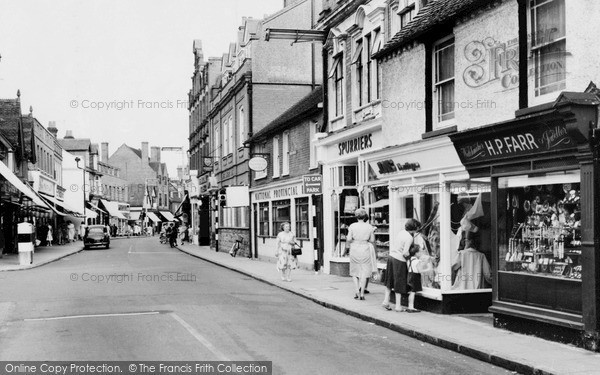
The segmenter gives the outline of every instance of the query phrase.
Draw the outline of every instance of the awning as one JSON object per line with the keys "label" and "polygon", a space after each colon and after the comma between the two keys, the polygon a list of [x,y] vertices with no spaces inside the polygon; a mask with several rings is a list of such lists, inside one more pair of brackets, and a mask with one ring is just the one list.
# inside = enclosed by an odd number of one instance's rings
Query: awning
{"label": "awning", "polygon": [[107,213],[106,211],[99,208],[99,207],[88,201],[89,202],[86,202],[91,208],[97,211],[99,211],[103,213]]}
{"label": "awning", "polygon": [[161,215],[163,215],[167,220],[168,221],[175,221],[176,219],[171,212],[167,211],[159,211]]}
{"label": "awning", "polygon": [[78,208],[74,208],[65,202],[61,201],[59,201],[53,197],[42,195],[40,195],[41,197],[50,202],[56,205],[58,205],[62,207],[66,210],[75,213],[79,215],[82,215]]}
{"label": "awning", "polygon": [[139,211],[131,211],[129,220],[133,220],[135,221],[139,220],[141,212]]}
{"label": "awning", "polygon": [[85,217],[91,219],[95,219],[99,216],[98,215],[95,211],[91,210],[90,210],[86,208],[85,211]]}
{"label": "awning", "polygon": [[41,199],[37,196],[33,190],[19,179],[4,163],[0,162],[0,175],[1,175],[16,188],[32,200],[35,205],[46,208],[49,208],[47,204]]}
{"label": "awning", "polygon": [[147,217],[151,220],[156,223],[161,222],[163,221],[159,219],[157,215],[152,212],[147,212]]}
{"label": "awning", "polygon": [[117,202],[108,201],[104,200],[101,199],[100,201],[108,211],[108,212],[111,217],[115,217],[119,219],[127,220],[127,218],[119,211],[118,206],[119,206]]}

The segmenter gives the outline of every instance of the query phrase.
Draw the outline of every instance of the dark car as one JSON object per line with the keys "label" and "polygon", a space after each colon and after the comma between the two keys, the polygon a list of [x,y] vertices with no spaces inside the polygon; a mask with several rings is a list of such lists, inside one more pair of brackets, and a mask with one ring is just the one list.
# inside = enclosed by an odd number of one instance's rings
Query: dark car
{"label": "dark car", "polygon": [[84,239],[83,237],[84,244],[84,248],[88,249],[95,246],[102,246],[108,249],[110,245],[110,238],[108,230],[106,226],[102,225],[89,225],[85,230]]}

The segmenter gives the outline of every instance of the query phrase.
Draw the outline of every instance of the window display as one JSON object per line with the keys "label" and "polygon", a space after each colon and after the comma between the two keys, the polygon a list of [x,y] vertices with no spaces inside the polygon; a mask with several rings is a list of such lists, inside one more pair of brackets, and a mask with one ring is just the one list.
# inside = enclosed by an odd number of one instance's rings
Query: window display
{"label": "window display", "polygon": [[309,205],[308,198],[298,198],[295,200],[296,216],[296,225],[295,227],[296,237],[300,239],[309,239]]}
{"label": "window display", "polygon": [[581,279],[582,266],[580,262],[581,254],[581,212],[579,179],[574,180],[572,175],[561,183],[542,184],[538,177],[537,184],[527,184],[523,186],[512,186],[520,178],[505,178],[499,180],[499,198],[498,205],[500,237],[499,262],[501,271],[516,272],[549,277],[577,280]]}
{"label": "window display", "polygon": [[291,210],[290,207],[290,200],[281,200],[272,202],[273,222],[273,231],[275,236],[282,230],[280,226],[284,223],[290,223]]}
{"label": "window display", "polygon": [[349,225],[357,221],[354,212],[359,206],[359,197],[357,189],[344,189],[337,200],[337,204],[335,206],[334,216],[335,224],[335,241],[336,245],[333,253],[333,257],[347,257],[348,255],[345,251],[345,243]]}
{"label": "window display", "polygon": [[370,223],[375,229],[375,248],[378,263],[386,264],[389,253],[390,239],[389,197],[388,187],[386,186],[381,186],[371,188],[373,201],[369,206]]}

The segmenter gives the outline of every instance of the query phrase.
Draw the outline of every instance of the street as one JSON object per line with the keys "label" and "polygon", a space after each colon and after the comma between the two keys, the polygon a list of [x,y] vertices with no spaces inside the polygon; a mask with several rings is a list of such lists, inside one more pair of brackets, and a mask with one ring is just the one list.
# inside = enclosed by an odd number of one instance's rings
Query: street
{"label": "street", "polygon": [[3,291],[0,303],[0,360],[174,360],[258,360],[273,361],[273,371],[277,374],[335,373],[352,374],[389,373],[418,374],[499,374],[507,371],[419,341],[386,329],[320,306],[290,293],[229,270],[216,266],[160,244],[157,237],[113,240],[110,250],[101,249],[84,251],[40,268],[23,271],[0,273]]}

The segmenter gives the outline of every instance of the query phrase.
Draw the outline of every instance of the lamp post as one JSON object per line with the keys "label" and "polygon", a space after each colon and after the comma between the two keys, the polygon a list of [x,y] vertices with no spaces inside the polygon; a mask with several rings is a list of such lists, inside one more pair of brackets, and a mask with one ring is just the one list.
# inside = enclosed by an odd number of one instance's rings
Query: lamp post
{"label": "lamp post", "polygon": [[79,166],[79,162],[82,160],[78,157],[75,158],[75,159],[77,166],[77,168],[82,170],[83,174],[83,207],[84,221],[86,221],[85,214],[86,209],[85,206],[86,199],[85,198],[86,191],[85,174],[85,164],[83,168]]}

